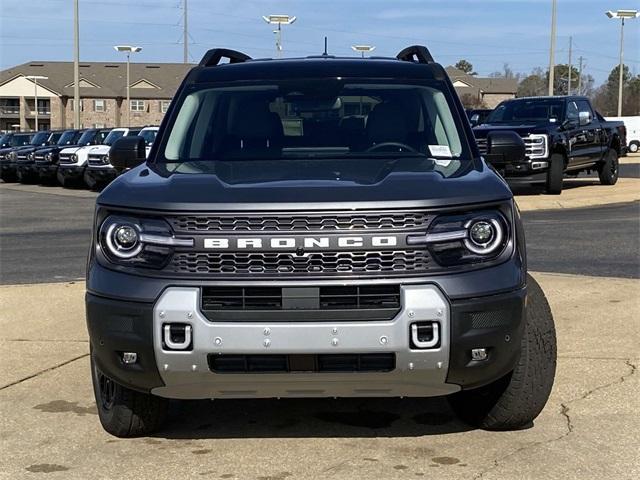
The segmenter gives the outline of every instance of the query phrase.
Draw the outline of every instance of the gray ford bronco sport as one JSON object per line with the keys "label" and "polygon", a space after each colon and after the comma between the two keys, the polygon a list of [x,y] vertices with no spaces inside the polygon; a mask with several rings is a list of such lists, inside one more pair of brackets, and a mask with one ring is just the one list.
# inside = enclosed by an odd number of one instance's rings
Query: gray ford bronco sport
{"label": "gray ford bronco sport", "polygon": [[[392,58],[338,58],[327,55],[299,59],[255,60],[233,50],[211,49],[187,75],[174,98],[146,161],[144,139],[134,136],[121,138],[110,148],[110,162],[123,173],[97,199],[93,239],[88,264],[86,304],[94,390],[101,424],[111,434],[123,437],[148,434],[162,427],[169,399],[301,397],[426,397],[447,395],[452,408],[463,421],[486,429],[516,429],[530,425],[548,400],[555,374],[556,344],[552,314],[540,286],[527,274],[524,235],[519,213],[507,184],[481,158],[462,106],[444,70],[423,46],[412,46]],[[524,156],[524,142],[515,132],[490,132],[486,148],[489,153],[515,159]]]}

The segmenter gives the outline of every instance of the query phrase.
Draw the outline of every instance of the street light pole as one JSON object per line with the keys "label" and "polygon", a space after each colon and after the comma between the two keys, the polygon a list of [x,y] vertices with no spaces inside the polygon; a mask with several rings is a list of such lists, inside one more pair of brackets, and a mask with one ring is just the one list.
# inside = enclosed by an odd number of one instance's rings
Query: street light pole
{"label": "street light pole", "polygon": [[365,53],[369,53],[375,50],[376,47],[371,45],[352,45],[351,47],[353,51],[360,52],[363,59],[364,57],[365,59]]}
{"label": "street light pole", "polygon": [[34,81],[34,92],[35,114],[35,131],[37,132],[39,128],[38,105],[38,86],[37,82],[40,78],[40,80],[47,80],[48,76],[33,75],[27,76],[25,78]]}
{"label": "street light pole", "polygon": [[610,18],[621,20],[620,41],[619,66],[618,106],[617,113],[618,117],[622,116],[623,92],[624,66],[623,58],[624,36],[624,31],[625,19],[630,19],[637,18],[640,14],[639,10],[618,10],[616,11],[608,11],[604,13]]}
{"label": "street light pole", "polygon": [[126,101],[127,115],[126,119],[127,127],[131,127],[130,118],[131,105],[130,102],[130,57],[131,53],[136,53],[141,51],[142,47],[133,46],[127,45],[119,45],[114,47],[114,49],[119,52],[125,52],[127,57],[126,66]]}
{"label": "street light pole", "polygon": [[79,83],[79,11],[78,0],[74,0],[74,128],[79,129],[80,127],[80,106]]}
{"label": "street light pole", "polygon": [[548,95],[551,96],[554,94],[555,59],[554,59],[556,40],[556,32],[557,10],[557,0],[552,0],[552,7],[551,30],[550,50],[549,63],[549,74]]}
{"label": "street light pole", "polygon": [[282,58],[282,52],[283,48],[282,43],[282,25],[290,25],[296,21],[297,17],[293,16],[285,15],[269,15],[267,16],[263,16],[264,21],[272,25],[277,25],[277,29],[272,32],[276,35],[276,49],[278,58]]}

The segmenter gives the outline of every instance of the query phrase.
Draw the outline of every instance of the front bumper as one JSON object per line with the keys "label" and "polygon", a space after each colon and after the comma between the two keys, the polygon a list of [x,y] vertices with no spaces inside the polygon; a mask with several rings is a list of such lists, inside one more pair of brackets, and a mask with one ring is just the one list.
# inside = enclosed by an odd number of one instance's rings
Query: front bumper
{"label": "front bumper", "polygon": [[83,176],[86,184],[91,187],[98,185],[105,185],[109,183],[115,179],[118,175],[117,171],[111,166],[101,167],[88,166],[84,172]]}
{"label": "front bumper", "polygon": [[75,181],[82,180],[86,169],[86,165],[64,164],[60,164],[58,168],[57,174],[59,179],[67,180],[71,180]]}
{"label": "front bumper", "polygon": [[57,164],[43,163],[36,163],[36,167],[38,172],[38,174],[41,180],[48,180],[55,179],[57,174],[58,166]]}
{"label": "front bumper", "polygon": [[[490,296],[451,300],[436,284],[426,283],[401,286],[402,310],[391,321],[324,322],[210,322],[199,311],[199,287],[167,287],[154,303],[142,303],[104,298],[87,293],[87,322],[91,341],[99,368],[118,382],[131,388],[170,398],[227,398],[365,396],[437,396],[484,385],[501,377],[513,369],[517,361],[522,333],[526,292],[525,287]],[[395,353],[395,369],[389,372],[281,373],[214,373],[209,369],[208,356],[220,354],[329,354],[380,353]],[[434,349],[416,350],[410,344],[410,324],[420,321],[437,321],[441,328],[440,344]],[[163,343],[163,326],[168,323],[189,324],[192,329],[192,349],[187,351],[168,350]],[[472,348],[487,348],[489,358],[481,361],[471,360]],[[121,360],[122,352],[137,352],[138,362],[127,366]]]}

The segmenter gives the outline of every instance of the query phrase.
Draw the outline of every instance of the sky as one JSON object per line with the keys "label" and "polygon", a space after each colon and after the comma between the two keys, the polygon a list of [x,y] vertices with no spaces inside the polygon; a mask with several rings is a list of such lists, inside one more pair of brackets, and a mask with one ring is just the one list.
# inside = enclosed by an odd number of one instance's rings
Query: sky
{"label": "sky", "polygon": [[[322,54],[324,37],[328,36],[329,54],[355,55],[350,46],[354,44],[376,45],[375,55],[392,56],[409,44],[425,44],[439,63],[449,65],[463,58],[471,62],[480,76],[501,70],[506,62],[516,72],[529,73],[534,67],[548,67],[551,0],[285,0],[188,0],[189,50],[191,62],[197,62],[208,48],[223,47],[239,50],[258,58],[275,57],[275,41],[271,26],[262,21],[262,15],[277,14],[295,15],[298,21],[283,28],[284,57]],[[124,60],[112,47],[117,44],[139,45],[143,48],[132,60],[142,62],[181,62],[183,57],[182,36],[182,0],[80,0],[80,58],[83,62]],[[73,60],[73,0],[0,0],[0,69],[34,60]],[[605,10],[640,9],[640,0],[558,0],[558,28],[556,63],[568,63],[569,37],[573,37],[573,63],[577,65],[579,55],[584,57],[584,72],[593,76],[598,84],[604,81],[613,67],[618,64],[620,21],[606,18]],[[640,74],[640,18],[627,22],[625,29],[625,62],[635,74]]]}

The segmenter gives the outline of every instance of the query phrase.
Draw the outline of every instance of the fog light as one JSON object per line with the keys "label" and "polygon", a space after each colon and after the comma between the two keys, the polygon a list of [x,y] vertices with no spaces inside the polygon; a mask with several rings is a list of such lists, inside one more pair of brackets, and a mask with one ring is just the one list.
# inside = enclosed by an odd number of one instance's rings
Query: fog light
{"label": "fog light", "polygon": [[476,348],[478,349],[473,349],[471,350],[471,354],[472,360],[477,361],[482,361],[486,360],[488,356],[487,351],[485,348]]}
{"label": "fog light", "polygon": [[123,352],[122,355],[122,360],[124,364],[133,364],[137,362],[137,353],[133,352]]}

